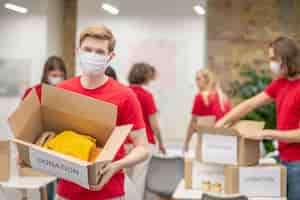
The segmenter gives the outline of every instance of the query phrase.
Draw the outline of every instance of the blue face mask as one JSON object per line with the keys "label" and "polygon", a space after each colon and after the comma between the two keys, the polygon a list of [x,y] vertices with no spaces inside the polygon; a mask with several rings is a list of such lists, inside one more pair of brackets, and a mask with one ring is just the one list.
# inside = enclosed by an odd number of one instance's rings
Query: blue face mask
{"label": "blue face mask", "polygon": [[100,55],[95,53],[92,53],[80,50],[79,53],[80,68],[81,68],[83,74],[86,75],[93,75],[104,74],[106,68],[109,64],[109,59],[108,57],[104,55]]}
{"label": "blue face mask", "polygon": [[63,81],[64,79],[65,78],[58,76],[60,77],[56,77],[50,76],[48,78],[48,83],[52,85],[54,85],[58,84],[58,83]]}
{"label": "blue face mask", "polygon": [[273,73],[277,75],[280,74],[281,70],[281,64],[279,62],[275,61],[271,61],[270,64],[270,68]]}

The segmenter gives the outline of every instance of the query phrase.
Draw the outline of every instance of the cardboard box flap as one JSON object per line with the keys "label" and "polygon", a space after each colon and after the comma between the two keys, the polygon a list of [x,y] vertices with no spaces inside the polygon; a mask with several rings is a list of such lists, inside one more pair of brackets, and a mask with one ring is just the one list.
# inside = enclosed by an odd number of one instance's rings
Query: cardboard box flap
{"label": "cardboard box flap", "polygon": [[9,141],[5,141],[0,141],[0,161],[1,165],[0,178],[0,182],[4,181],[8,181],[10,174],[10,145]]}
{"label": "cardboard box flap", "polygon": [[197,132],[200,134],[216,134],[227,135],[238,136],[239,134],[237,130],[230,128],[220,128],[212,127],[208,127],[200,126],[202,127],[197,127]]}
{"label": "cardboard box flap", "polygon": [[233,128],[239,132],[240,136],[242,136],[250,133],[254,133],[259,130],[262,130],[264,128],[265,124],[265,122],[258,121],[242,120],[233,125],[232,128]]}
{"label": "cardboard box flap", "polygon": [[3,154],[8,154],[10,152],[10,148],[9,141],[5,140],[2,141],[1,139],[0,144],[0,153]]}
{"label": "cardboard box flap", "polygon": [[117,153],[121,146],[122,145],[129,134],[132,128],[132,125],[125,125],[123,126],[115,127],[115,128],[111,136],[104,147],[100,155],[96,161],[97,162],[110,161],[114,159],[116,153]]}
{"label": "cardboard box flap", "polygon": [[197,117],[197,127],[205,126],[209,127],[213,127],[214,126],[216,121],[216,117],[214,116],[199,116],[201,117]]}
{"label": "cardboard box flap", "polygon": [[10,127],[16,138],[21,139],[28,142],[32,142],[38,137],[42,130],[42,128],[41,113],[39,100],[35,90],[32,90],[28,96],[21,102],[20,103],[16,110],[10,115],[8,119],[8,123]]}
{"label": "cardboard box flap", "polygon": [[43,92],[42,95],[42,113],[44,120],[43,119],[44,130],[55,131],[71,130],[76,131],[82,134],[88,134],[94,137],[102,144],[109,138],[116,124],[117,112],[117,108],[115,105],[105,102],[100,101],[92,98],[62,89],[47,85],[43,85],[42,88]]}

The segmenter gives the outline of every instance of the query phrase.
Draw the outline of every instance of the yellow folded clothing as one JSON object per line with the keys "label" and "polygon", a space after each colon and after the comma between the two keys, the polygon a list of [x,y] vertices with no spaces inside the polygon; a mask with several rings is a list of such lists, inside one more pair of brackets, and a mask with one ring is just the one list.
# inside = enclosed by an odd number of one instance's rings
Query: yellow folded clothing
{"label": "yellow folded clothing", "polygon": [[45,143],[44,147],[66,155],[69,155],[78,158],[82,160],[89,161],[91,152],[93,152],[96,148],[96,139],[92,137],[84,135],[82,135],[72,131],[64,131]]}

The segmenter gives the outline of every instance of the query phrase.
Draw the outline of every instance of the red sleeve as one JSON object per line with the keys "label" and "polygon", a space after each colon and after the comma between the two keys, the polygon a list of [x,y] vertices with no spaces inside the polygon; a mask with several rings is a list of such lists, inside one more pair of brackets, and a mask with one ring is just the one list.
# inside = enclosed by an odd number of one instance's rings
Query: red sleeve
{"label": "red sleeve", "polygon": [[273,81],[264,89],[264,93],[265,93],[269,96],[273,98],[276,98],[278,89],[279,89],[280,85],[282,79],[278,79]]}
{"label": "red sleeve", "polygon": [[228,113],[231,109],[232,108],[231,103],[229,99],[227,99],[225,103],[225,112]]}
{"label": "red sleeve", "polygon": [[192,111],[192,112],[193,115],[197,115],[198,116],[206,114],[204,112],[205,103],[204,105],[203,99],[201,95],[197,95],[194,100]]}
{"label": "red sleeve", "polygon": [[23,100],[29,95],[32,90],[32,88],[28,88],[25,92],[22,97],[22,101]]}
{"label": "red sleeve", "polygon": [[23,101],[30,93],[33,89],[34,89],[38,97],[40,102],[41,102],[41,85],[37,85],[33,87],[26,90],[22,98]]}
{"label": "red sleeve", "polygon": [[153,97],[150,93],[148,96],[147,94],[143,100],[143,105],[146,116],[149,116],[158,112],[158,110]]}
{"label": "red sleeve", "polygon": [[138,101],[136,96],[132,93],[129,93],[128,97],[126,99],[123,103],[118,112],[119,112],[118,117],[118,125],[133,124],[133,130],[137,130],[145,128],[145,126],[142,113],[140,104]]}

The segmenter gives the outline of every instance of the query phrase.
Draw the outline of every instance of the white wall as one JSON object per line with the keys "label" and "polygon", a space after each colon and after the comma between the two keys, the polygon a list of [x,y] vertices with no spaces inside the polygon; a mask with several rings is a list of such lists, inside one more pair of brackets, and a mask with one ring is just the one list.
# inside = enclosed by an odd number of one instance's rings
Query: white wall
{"label": "white wall", "polygon": [[[61,8],[62,0],[44,0],[40,1],[32,0],[20,1],[14,0],[10,1],[26,7],[29,9],[29,13],[24,15],[8,10],[2,7],[6,0],[0,0],[0,59],[24,59],[30,61],[29,76],[28,85],[32,86],[39,83],[41,76],[44,63],[47,57],[54,54],[58,55],[62,55],[62,38],[61,34],[62,30],[62,24],[63,8]],[[12,136],[7,129],[5,122],[9,113],[13,111],[15,107],[20,101],[20,97],[0,97],[0,139],[6,139]],[[8,194],[8,199],[20,199],[20,195],[10,191]],[[31,192],[30,198],[39,200],[36,190],[34,193]],[[16,175],[16,169],[13,164],[11,174]],[[8,76],[14,76],[14,74],[8,74]],[[15,161],[14,155],[12,160]]]}
{"label": "white wall", "polygon": [[[113,64],[122,82],[125,82],[127,73],[131,64],[137,61],[146,61],[157,66],[159,73],[159,81],[151,87],[154,90],[160,112],[160,122],[164,139],[168,142],[175,142],[182,143],[185,135],[190,114],[194,94],[196,93],[194,82],[195,71],[205,65],[205,53],[206,49],[205,38],[205,18],[193,14],[192,6],[190,14],[177,16],[167,15],[156,16],[154,8],[152,15],[149,10],[145,10],[145,16],[141,10],[133,4],[128,5],[126,12],[131,14],[125,16],[121,15],[117,16],[112,16],[103,12],[99,8],[101,4],[97,1],[91,1],[79,0],[78,11],[78,27],[77,36],[87,26],[91,25],[104,24],[111,28],[117,40],[117,45],[116,52],[117,56]],[[163,8],[158,1],[158,5],[161,12]],[[139,15],[135,17],[134,12],[138,10]],[[156,5],[154,0],[153,5]],[[122,8],[119,13],[122,13]]]}
{"label": "white wall", "polygon": [[[27,84],[30,86],[37,84],[40,80],[44,63],[48,56],[53,55],[62,55],[62,23],[63,9],[61,5],[63,1],[57,0],[43,0],[43,2],[38,2],[34,0],[28,0],[22,5],[29,9],[29,13],[24,15],[2,8],[0,10],[0,35],[1,33],[0,42],[0,59],[22,59],[29,60],[30,64],[28,69],[29,73],[29,79]],[[20,97],[5,98],[1,97],[0,100],[0,121],[7,117],[7,113],[18,103]],[[2,0],[0,0],[1,5],[2,7]]]}

